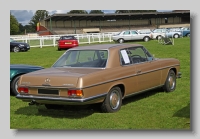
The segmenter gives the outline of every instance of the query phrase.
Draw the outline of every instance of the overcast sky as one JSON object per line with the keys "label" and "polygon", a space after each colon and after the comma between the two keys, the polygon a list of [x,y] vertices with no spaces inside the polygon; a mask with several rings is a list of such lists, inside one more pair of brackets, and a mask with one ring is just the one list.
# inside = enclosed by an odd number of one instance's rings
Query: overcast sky
{"label": "overcast sky", "polygon": [[[11,14],[15,16],[15,17],[18,21],[20,23],[23,25],[24,25],[28,24],[31,19],[34,15],[36,10],[10,10]],[[51,15],[55,13],[66,13],[71,10],[47,10],[49,13]],[[113,13],[116,11],[114,10],[101,10],[105,13]],[[157,11],[167,12],[172,10],[159,10]],[[91,10],[87,10],[88,12]]]}

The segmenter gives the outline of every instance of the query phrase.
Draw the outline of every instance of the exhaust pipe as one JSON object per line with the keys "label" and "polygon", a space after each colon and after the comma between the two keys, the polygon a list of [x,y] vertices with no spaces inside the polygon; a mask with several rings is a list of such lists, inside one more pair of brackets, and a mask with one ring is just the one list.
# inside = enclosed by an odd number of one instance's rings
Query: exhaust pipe
{"label": "exhaust pipe", "polygon": [[35,100],[32,100],[29,104],[28,102],[29,106],[31,105],[33,105],[37,104]]}

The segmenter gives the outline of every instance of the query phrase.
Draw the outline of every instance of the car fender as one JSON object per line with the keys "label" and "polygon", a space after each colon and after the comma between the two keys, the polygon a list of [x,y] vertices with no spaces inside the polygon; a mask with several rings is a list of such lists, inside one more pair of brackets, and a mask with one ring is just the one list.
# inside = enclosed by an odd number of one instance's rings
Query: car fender
{"label": "car fender", "polygon": [[109,92],[113,87],[118,86],[120,87],[122,94],[122,98],[124,98],[126,93],[125,94],[126,90],[125,92],[126,88],[125,90],[125,84],[123,82],[119,81],[111,83],[110,87],[108,88],[107,92]]}

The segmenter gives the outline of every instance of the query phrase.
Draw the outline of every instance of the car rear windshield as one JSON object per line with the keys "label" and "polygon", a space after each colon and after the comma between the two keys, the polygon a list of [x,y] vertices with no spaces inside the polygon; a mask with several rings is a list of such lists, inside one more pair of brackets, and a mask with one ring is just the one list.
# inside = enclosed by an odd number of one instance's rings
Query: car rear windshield
{"label": "car rear windshield", "polygon": [[59,39],[61,40],[70,40],[77,39],[73,36],[64,36]]}
{"label": "car rear windshield", "polygon": [[105,68],[106,66],[107,61],[108,57],[108,51],[106,50],[69,50],[59,58],[59,60],[51,67],[81,67],[98,68]]}

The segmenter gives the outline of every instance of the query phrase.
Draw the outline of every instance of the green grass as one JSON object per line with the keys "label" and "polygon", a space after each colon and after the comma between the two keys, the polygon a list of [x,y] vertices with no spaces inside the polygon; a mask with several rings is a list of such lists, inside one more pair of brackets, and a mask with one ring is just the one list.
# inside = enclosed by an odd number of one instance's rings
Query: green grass
{"label": "green grass", "polygon": [[[95,106],[86,108],[73,107],[69,107],[59,110],[48,110],[43,106],[28,106],[28,103],[20,101],[13,96],[10,96],[10,128],[13,129],[129,129],[133,130],[142,129],[158,129],[162,130],[165,129],[176,130],[183,129],[190,130],[190,38],[180,38],[175,40],[175,45],[160,45],[155,39],[148,42],[127,42],[130,43],[135,43],[142,44],[153,54],[158,58],[176,58],[180,60],[181,66],[182,78],[177,79],[177,87],[175,91],[170,93],[165,93],[158,89],[134,96],[123,100],[123,104],[120,111],[116,113],[102,113]],[[10,64],[22,64],[39,65],[48,68],[65,52],[63,51],[57,51],[57,47],[45,47],[41,48],[33,48],[28,52],[10,53]]]}

